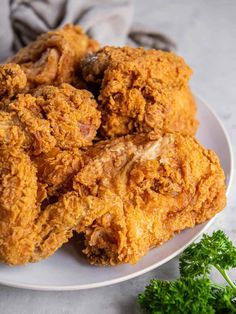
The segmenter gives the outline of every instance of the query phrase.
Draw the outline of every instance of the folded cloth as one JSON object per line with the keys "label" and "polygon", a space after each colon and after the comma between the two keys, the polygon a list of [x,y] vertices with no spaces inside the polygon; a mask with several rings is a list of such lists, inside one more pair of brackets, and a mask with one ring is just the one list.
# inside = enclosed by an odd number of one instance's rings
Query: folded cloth
{"label": "folded cloth", "polygon": [[1,42],[0,53],[0,60],[2,60],[30,42],[36,39],[38,35],[49,30],[61,27],[67,23],[80,24],[89,35],[97,40],[103,45],[109,45],[120,46],[126,44],[134,46],[143,46],[147,48],[151,48],[167,50],[173,50],[175,46],[173,42],[167,37],[154,31],[139,25],[131,27],[133,15],[134,4],[133,0],[43,0],[2,0],[0,16],[0,38]]}
{"label": "folded cloth", "polygon": [[176,49],[176,45],[175,44],[170,38],[163,34],[159,33],[155,30],[149,27],[142,25],[136,24],[138,25],[133,25],[130,30],[128,36],[128,44],[132,46],[150,48],[154,49],[158,49],[166,51],[174,50]]}

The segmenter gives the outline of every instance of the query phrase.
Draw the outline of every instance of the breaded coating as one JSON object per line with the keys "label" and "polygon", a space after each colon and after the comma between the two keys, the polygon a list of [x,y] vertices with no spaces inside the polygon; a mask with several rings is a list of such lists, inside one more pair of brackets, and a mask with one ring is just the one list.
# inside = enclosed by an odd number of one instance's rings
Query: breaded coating
{"label": "breaded coating", "polygon": [[26,88],[27,80],[26,75],[18,64],[10,63],[6,64],[0,65],[0,108],[1,110],[5,108],[5,104],[6,106],[10,101],[13,98],[20,92],[21,92]]}
{"label": "breaded coating", "polygon": [[29,254],[33,251],[34,245],[32,238],[32,229],[35,223],[35,219],[39,213],[39,208],[36,203],[37,191],[37,184],[36,169],[31,163],[30,158],[24,153],[17,148],[11,147],[0,147],[0,178],[1,182],[0,189],[0,259],[5,262],[10,264],[23,263],[29,258]]}
{"label": "breaded coating", "polygon": [[25,75],[20,66],[16,64],[11,63],[9,64],[0,65],[0,95],[1,99],[3,97],[10,98],[14,96],[18,93],[25,88],[27,80]]}
{"label": "breaded coating", "polygon": [[81,59],[85,54],[96,51],[99,46],[97,42],[86,35],[80,27],[69,24],[60,29],[51,31],[41,35],[33,42],[24,48],[20,49],[17,54],[7,61],[19,64],[27,76],[29,88],[33,88],[39,85],[46,84],[59,85],[65,82],[70,83],[73,81],[75,72],[76,72]]}
{"label": "breaded coating", "polygon": [[67,150],[61,150],[57,147],[56,147],[46,154],[42,154],[33,159],[35,166],[36,164],[38,178],[39,182],[44,185],[48,197],[49,196],[57,196],[64,192],[72,189],[72,180],[75,174],[77,174],[83,165],[83,160],[82,153],[79,149]]}
{"label": "breaded coating", "polygon": [[49,123],[50,121],[51,131],[56,140],[59,147],[64,149],[73,148],[77,148],[82,146],[91,145],[92,141],[96,135],[96,132],[100,125],[100,113],[97,109],[97,104],[92,94],[86,90],[79,90],[68,84],[62,84],[59,88],[50,86],[42,87],[36,90],[34,94],[41,109],[46,116]]}
{"label": "breaded coating", "polygon": [[68,192],[60,197],[56,203],[48,205],[41,213],[38,219],[34,229],[36,234],[35,241],[35,248],[33,253],[31,257],[27,262],[36,262],[42,259],[44,259],[53,254],[59,248],[65,243],[73,236],[73,232],[78,224],[82,218],[86,216],[86,212],[84,212],[86,207],[82,204],[82,200],[78,196],[77,192]]}
{"label": "breaded coating", "polygon": [[13,147],[29,146],[28,145],[28,137],[26,137],[26,134],[22,128],[17,116],[14,112],[9,113],[9,112],[0,111],[0,143],[5,145],[9,145]]}
{"label": "breaded coating", "polygon": [[[91,263],[104,264],[135,263],[152,248],[165,242],[177,232],[210,219],[225,206],[225,194],[224,175],[216,155],[212,151],[204,149],[193,137],[176,134],[135,135],[110,141],[101,142],[87,149],[76,156],[80,162],[76,161],[73,168],[73,157],[67,164],[68,152],[52,152],[51,167],[43,173],[43,166],[40,170],[48,183],[57,186],[71,174],[78,170],[72,184],[67,187],[69,191],[43,206],[39,201],[44,199],[43,184],[37,181],[36,168],[27,155],[19,148],[12,148],[2,144],[0,151],[0,179],[2,183],[0,191],[0,213],[1,217],[0,234],[0,259],[6,263],[15,265],[38,261],[49,256],[71,237],[74,229],[84,236],[84,252]],[[54,163],[60,166],[54,168]],[[63,178],[63,168],[65,164],[65,169]]]}
{"label": "breaded coating", "polygon": [[27,140],[24,144],[24,148],[29,151],[30,155],[33,154],[37,155],[43,152],[47,152],[51,150],[56,144],[56,139],[51,133],[51,126],[49,120],[45,119],[36,98],[29,94],[19,94],[16,100],[10,103],[8,108],[11,115],[14,115],[14,119],[21,128],[24,133]]}
{"label": "breaded coating", "polygon": [[85,165],[74,178],[74,188],[87,205],[87,216],[78,224],[77,231],[83,234],[85,247],[84,252],[92,264],[108,264],[113,265],[121,263],[135,263],[152,248],[162,244],[183,229],[192,227],[209,219],[224,208],[226,200],[225,193],[224,173],[220,166],[218,158],[213,151],[205,149],[191,136],[169,133],[162,135],[135,135],[99,143],[88,149]]}
{"label": "breaded coating", "polygon": [[71,148],[70,149],[92,144],[92,140],[96,137],[96,132],[100,125],[100,113],[97,109],[97,104],[91,93],[85,90],[79,90],[67,84],[63,84],[59,87],[49,86],[41,87],[35,90],[33,94],[19,94],[16,99],[9,104],[7,108],[8,112],[0,112],[0,137],[6,141],[11,142],[15,140],[15,145],[19,146],[18,139],[19,135],[13,137],[13,133],[12,128],[15,127],[14,132],[18,134],[20,132],[24,134],[25,141],[23,145],[25,149],[29,151],[30,155],[37,155],[48,152],[56,146],[63,149]]}
{"label": "breaded coating", "polygon": [[1,183],[0,188],[0,260],[11,265],[18,265],[30,262],[34,262],[51,255],[64,243],[72,236],[72,231],[80,220],[80,217],[84,217],[83,206],[81,206],[81,200],[75,192],[71,192],[61,196],[57,202],[49,205],[41,211],[38,194],[40,187],[37,182],[36,169],[29,158],[20,148],[16,148],[2,145],[0,148],[0,179]]}
{"label": "breaded coating", "polygon": [[186,134],[195,134],[198,123],[195,118],[196,108],[193,96],[188,86],[188,82],[192,71],[185,63],[183,59],[177,56],[173,53],[154,50],[146,50],[142,48],[134,48],[126,47],[122,48],[106,47],[94,54],[87,56],[82,62],[82,71],[84,79],[89,83],[90,88],[98,97],[99,105],[102,112],[102,122],[100,132],[102,136],[110,138],[135,133],[155,131],[172,132],[179,131]]}
{"label": "breaded coating", "polygon": [[211,218],[224,208],[226,201],[224,175],[217,156],[213,151],[204,149],[194,137],[198,124],[195,117],[196,107],[194,98],[189,87],[189,80],[192,72],[183,59],[170,52],[126,47],[122,48],[106,47],[99,50],[98,43],[86,35],[79,26],[67,25],[60,29],[51,31],[38,37],[36,41],[21,50],[5,64],[0,67],[0,261],[12,265],[20,265],[41,260],[51,255],[76,233],[80,235],[83,252],[91,264],[112,265],[123,263],[135,263],[152,248],[161,245],[183,229],[190,228]]}

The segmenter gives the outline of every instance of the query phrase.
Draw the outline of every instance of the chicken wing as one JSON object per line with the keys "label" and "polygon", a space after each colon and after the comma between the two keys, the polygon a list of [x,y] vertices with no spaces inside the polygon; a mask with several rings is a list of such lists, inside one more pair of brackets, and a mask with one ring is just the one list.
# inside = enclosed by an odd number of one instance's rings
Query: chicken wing
{"label": "chicken wing", "polygon": [[191,74],[191,69],[184,63],[183,59],[172,53],[162,51],[138,49],[127,47],[122,48],[106,47],[96,53],[88,56],[83,60],[81,66],[84,79],[89,83],[88,87],[97,95],[102,115],[102,122],[100,131],[101,135],[110,138],[117,136],[143,132],[158,131],[169,132],[180,131],[184,133],[193,135],[195,133],[198,123],[195,118],[196,108],[194,98],[188,86],[188,82]]}
{"label": "chicken wing", "polygon": [[162,135],[136,135],[105,142],[101,142],[88,149],[85,165],[74,178],[74,189],[87,206],[83,211],[88,213],[78,224],[77,231],[84,236],[84,252],[92,264],[104,264],[135,263],[153,247],[163,244],[175,234],[186,228],[192,227],[211,218],[225,206],[225,194],[224,173],[220,166],[218,158],[215,153],[202,147],[193,137],[169,133]]}
{"label": "chicken wing", "polygon": [[82,57],[87,53],[93,52],[97,50],[99,46],[95,40],[88,38],[80,27],[71,25],[67,25],[60,29],[51,31],[40,36],[38,38],[35,42],[30,43],[27,47],[23,48],[14,56],[7,61],[19,64],[27,76],[29,88],[33,88],[39,85],[46,84],[59,85],[65,82],[72,83],[76,71]]}

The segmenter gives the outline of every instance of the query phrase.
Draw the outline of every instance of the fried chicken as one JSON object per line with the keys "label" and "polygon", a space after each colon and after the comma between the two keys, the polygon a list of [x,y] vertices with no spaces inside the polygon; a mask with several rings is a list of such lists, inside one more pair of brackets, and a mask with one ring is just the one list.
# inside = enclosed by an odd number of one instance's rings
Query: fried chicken
{"label": "fried chicken", "polygon": [[67,84],[62,84],[59,88],[48,86],[50,87],[42,87],[36,90],[34,95],[40,104],[41,109],[44,113],[50,123],[53,136],[56,138],[58,147],[65,149],[72,148],[77,148],[82,146],[91,145],[92,141],[96,135],[96,132],[100,125],[100,113],[97,109],[97,104],[92,94],[86,90],[79,90]]}
{"label": "fried chicken", "polygon": [[97,104],[91,93],[85,90],[78,90],[68,84],[63,84],[59,87],[49,86],[40,87],[31,94],[19,94],[16,99],[8,105],[7,112],[0,112],[0,138],[4,141],[15,141],[13,144],[22,146],[18,139],[20,131],[24,136],[24,145],[26,150],[29,150],[30,154],[37,155],[48,152],[56,146],[63,149],[76,148],[87,145],[92,145],[92,140],[96,137],[96,132],[100,125],[100,113],[97,109]]}
{"label": "fried chicken", "polygon": [[[165,242],[177,232],[208,220],[225,206],[225,195],[224,174],[214,153],[201,147],[199,143],[191,137],[178,134],[152,135],[136,135],[99,143],[86,150],[74,159],[68,159],[68,152],[55,152],[51,157],[51,166],[44,172],[44,164],[39,171],[53,188],[71,179],[70,175],[78,172],[72,183],[66,187],[70,191],[64,193],[51,204],[44,206],[38,202],[41,186],[37,184],[36,169],[26,154],[19,149],[2,148],[0,153],[1,173],[0,208],[2,226],[0,230],[0,258],[7,263],[15,265],[39,260],[50,255],[71,237],[74,229],[84,236],[85,253],[91,263],[104,264],[135,263],[152,248]],[[54,168],[54,164],[62,166]],[[19,211],[23,204],[24,210]]]}
{"label": "fried chicken", "polygon": [[100,112],[96,109],[97,105],[91,93],[85,90],[78,90],[66,83],[58,87],[46,86],[38,88],[31,94],[18,94],[15,99],[6,104],[4,111],[0,111],[0,238],[0,260],[8,264],[17,265],[40,260],[49,256],[72,236],[72,232],[82,216],[82,206],[77,206],[81,201],[76,192],[69,192],[64,195],[62,192],[72,189],[72,174],[78,172],[82,164],[82,157],[78,148],[84,145],[91,145],[93,139],[100,124]]}
{"label": "fried chicken", "polygon": [[59,85],[64,82],[68,83],[72,83],[75,78],[75,73],[77,70],[81,59],[85,54],[96,51],[99,46],[97,42],[86,35],[80,27],[71,25],[68,24],[61,29],[51,31],[47,33],[40,35],[35,42],[30,43],[28,46],[19,50],[17,54],[7,61],[19,64],[27,76],[28,82],[28,88],[33,88],[39,85],[45,84],[54,85]]}
{"label": "fried chicken", "polygon": [[24,264],[30,262],[34,262],[51,255],[64,243],[72,236],[72,232],[79,220],[84,214],[80,205],[80,200],[75,192],[67,193],[66,195],[62,195],[56,203],[48,205],[42,210],[38,198],[39,187],[37,183],[36,169],[27,154],[19,148],[3,146],[0,147],[0,178],[1,182],[0,189],[0,260],[8,264],[15,265]]}
{"label": "fried chicken", "polygon": [[17,147],[10,150],[3,145],[0,150],[1,181],[0,196],[0,259],[6,263],[14,265],[37,261],[50,255],[71,237],[74,229],[84,236],[84,252],[91,263],[115,265],[121,263],[135,263],[152,248],[165,242],[177,232],[208,220],[223,208],[225,204],[225,193],[224,176],[217,157],[212,151],[202,148],[193,137],[176,134],[152,135],[135,135],[110,141],[101,142],[89,148],[80,156],[82,160],[70,191],[63,194],[51,204],[42,207],[38,202],[41,185],[37,185],[36,169],[27,155]]}
{"label": "fried chicken", "polygon": [[225,194],[224,173],[220,166],[218,158],[214,152],[203,148],[198,141],[190,136],[181,135],[177,134],[151,135],[135,135],[99,143],[88,149],[84,167],[79,171],[74,180],[74,189],[83,201],[86,207],[83,211],[88,213],[78,224],[77,231],[84,236],[84,252],[91,264],[108,264],[113,265],[121,263],[135,263],[153,247],[163,244],[175,234],[186,228],[192,227],[211,218],[225,206]]}
{"label": "fried chicken", "polygon": [[214,152],[203,148],[193,137],[198,125],[195,115],[196,109],[194,98],[188,85],[191,70],[182,59],[171,53],[143,49],[106,47],[98,51],[98,43],[87,37],[78,26],[67,25],[63,28],[39,36],[37,40],[19,51],[8,63],[0,66],[0,260],[8,264],[15,265],[38,261],[51,255],[77,232],[82,238],[84,253],[92,264],[114,265],[122,263],[135,263],[152,248],[160,245],[182,230],[206,221],[225,207],[225,194],[224,173]]}
{"label": "fried chicken", "polygon": [[100,132],[102,136],[110,138],[135,133],[155,131],[172,132],[179,131],[188,134],[194,135],[198,124],[195,118],[196,108],[193,96],[188,86],[188,82],[191,74],[191,69],[184,63],[183,59],[172,53],[154,50],[148,50],[126,47],[122,48],[106,47],[96,53],[88,56],[83,60],[81,66],[84,79],[89,83],[90,88],[98,97],[100,108],[102,112],[102,122]]}
{"label": "fried chicken", "polygon": [[[100,124],[100,113],[97,109],[97,104],[93,96],[89,91],[77,89],[65,83],[57,87],[53,86],[47,86],[39,87],[27,94],[17,94],[25,87],[26,77],[18,65],[12,65],[8,64],[1,67],[2,78],[0,92],[5,105],[1,106],[0,117],[0,222],[0,260],[11,265],[16,265],[37,261],[50,255],[72,236],[72,232],[81,217],[81,207],[75,205],[81,201],[74,191],[62,195],[62,189],[68,190],[72,185],[71,176],[79,170],[82,164],[79,147],[86,145],[91,145]],[[59,189],[61,193],[57,193]]]}

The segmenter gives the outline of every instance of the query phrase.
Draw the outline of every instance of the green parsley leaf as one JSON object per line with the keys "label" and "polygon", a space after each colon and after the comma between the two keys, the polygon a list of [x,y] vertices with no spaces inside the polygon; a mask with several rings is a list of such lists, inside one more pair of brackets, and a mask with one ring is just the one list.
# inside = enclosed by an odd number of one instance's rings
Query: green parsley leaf
{"label": "green parsley leaf", "polygon": [[236,249],[233,244],[231,240],[225,235],[223,231],[220,230],[213,233],[212,236],[205,234],[199,243],[194,243],[187,248],[183,253],[180,258],[180,270],[181,276],[190,276],[194,277],[197,276],[202,275],[206,276],[210,271],[212,266],[225,270],[236,267]]}
{"label": "green parsley leaf", "polygon": [[[138,301],[141,306],[147,313],[154,314],[179,314],[183,313],[188,314],[192,314],[199,313],[203,314],[207,313],[226,314],[236,314],[236,285],[229,277],[226,270],[236,267],[236,249],[223,231],[217,231],[210,236],[205,234],[199,243],[192,244],[184,251],[180,258],[180,269],[181,277],[175,281],[163,281],[155,279],[151,281],[149,286],[147,286],[144,292],[138,296]],[[215,267],[226,280],[229,286],[222,286],[212,282],[208,277],[211,267]]]}
{"label": "green parsley leaf", "polygon": [[236,312],[236,298],[234,294],[232,289],[229,286],[217,288],[213,286],[212,289],[212,295],[211,302],[212,306],[215,310],[215,313],[220,314],[224,313],[225,314],[235,314]]}
{"label": "green parsley leaf", "polygon": [[190,278],[182,278],[172,282],[153,280],[151,281],[149,286],[145,289],[144,293],[140,294],[138,297],[138,301],[142,308],[146,310],[147,313],[154,314],[169,313],[174,314],[172,313],[180,314],[178,313],[193,314],[208,314],[215,313],[210,301],[211,297],[211,287],[210,280],[205,278],[200,278],[196,279]]}

